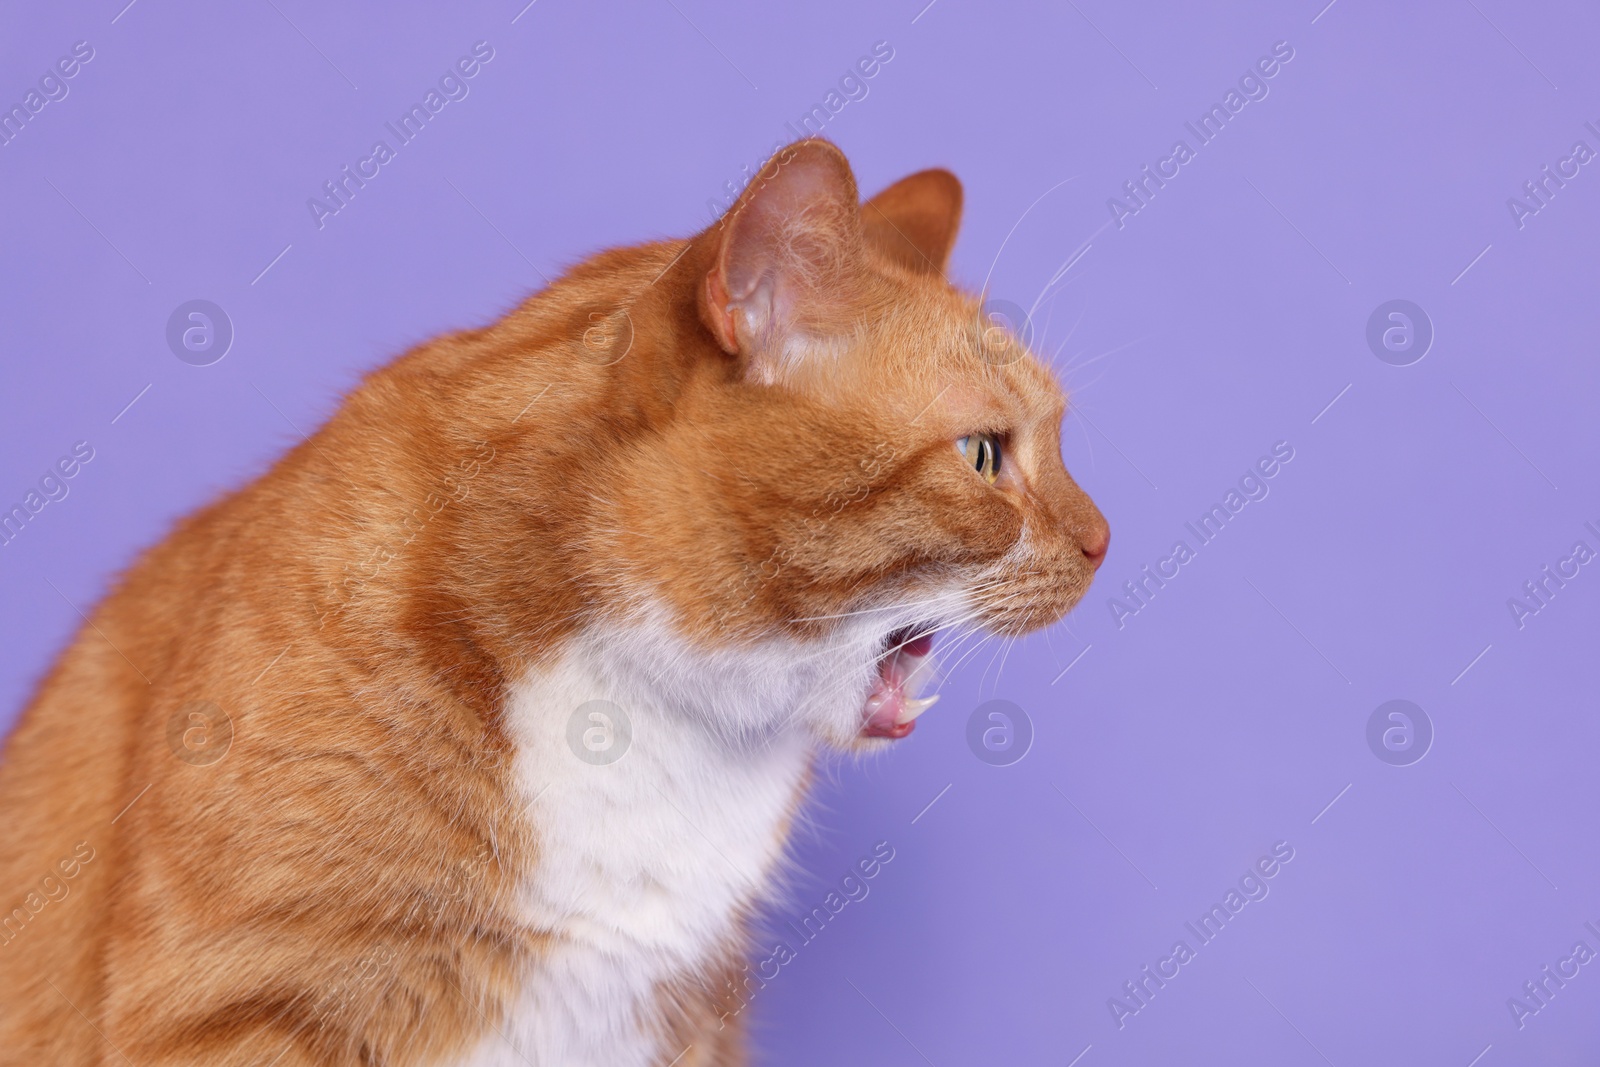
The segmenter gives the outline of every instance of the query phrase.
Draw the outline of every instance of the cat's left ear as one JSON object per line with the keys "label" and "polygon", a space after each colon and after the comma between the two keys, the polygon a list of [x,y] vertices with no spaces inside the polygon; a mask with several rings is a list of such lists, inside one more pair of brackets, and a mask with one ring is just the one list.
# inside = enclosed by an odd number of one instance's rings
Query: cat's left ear
{"label": "cat's left ear", "polygon": [[859,287],[864,248],[857,186],[847,160],[836,146],[818,138],[793,143],[773,157],[719,224],[705,235],[715,243],[714,258],[699,291],[699,315],[725,352],[742,357],[747,376],[766,383],[777,381],[809,340],[823,338],[847,326]]}

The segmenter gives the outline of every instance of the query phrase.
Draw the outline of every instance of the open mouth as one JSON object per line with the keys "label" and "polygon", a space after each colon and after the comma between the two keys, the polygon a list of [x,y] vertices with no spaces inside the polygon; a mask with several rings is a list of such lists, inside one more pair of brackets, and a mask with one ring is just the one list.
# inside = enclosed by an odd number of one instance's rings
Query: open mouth
{"label": "open mouth", "polygon": [[928,625],[912,625],[895,630],[886,637],[878,663],[878,676],[865,702],[861,734],[865,737],[897,739],[910,734],[918,717],[938,700],[938,694],[920,699],[916,695],[919,687],[932,672],[933,662],[931,656],[934,628]]}

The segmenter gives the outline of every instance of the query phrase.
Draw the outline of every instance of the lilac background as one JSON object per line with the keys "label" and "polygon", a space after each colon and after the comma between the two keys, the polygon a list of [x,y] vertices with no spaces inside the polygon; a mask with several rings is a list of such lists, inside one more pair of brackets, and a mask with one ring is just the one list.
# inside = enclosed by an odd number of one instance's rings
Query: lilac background
{"label": "lilac background", "polygon": [[[870,191],[922,166],[947,165],[966,183],[968,209],[953,275],[1025,306],[1081,251],[1038,314],[1041,342],[1075,391],[1065,459],[1113,523],[1113,548],[1094,592],[1066,623],[1009,651],[968,660],[913,737],[884,759],[837,768],[802,847],[793,911],[811,907],[874,841],[889,840],[897,858],[752,1004],[765,1063],[1001,1063],[1550,1064],[1600,1053],[1600,972],[1590,964],[1519,1032],[1505,1001],[1600,922],[1595,705],[1600,576],[1589,566],[1519,631],[1505,602],[1597,523],[1595,231],[1600,177],[1590,165],[1519,231],[1505,202],[1600,120],[1599,17],[1580,4],[1297,2],[985,5],[963,0],[793,4],[784,12],[690,0],[585,7],[551,0],[330,10],[301,0],[249,0],[227,8],[169,0],[0,7],[0,101],[9,107],[77,39],[97,55],[0,156],[1,342],[0,497],[8,506],[80,438],[97,456],[0,556],[0,714],[9,719],[108,579],[185,512],[259,471],[330,411],[360,373],[439,331],[487,322],[564,265],[602,247],[700,229],[725,181],[753,164],[878,40],[895,58],[827,125]],[[319,232],[304,204],[480,38],[496,51],[471,88]],[[1106,602],[1279,439],[1296,449],[1265,500],[1250,505],[1121,630]],[[1107,202],[1280,39],[1296,58],[1124,228],[1107,227]],[[1175,940],[1279,839],[1297,855],[1228,928],[1119,1031],[1106,1001]],[[1397,296],[1420,303],[1437,329],[1432,351],[1408,368],[1380,363],[1363,339],[1368,313]],[[196,369],[166,349],[166,316],[197,296],[225,307],[238,334],[225,360]],[[1364,739],[1371,711],[1393,697],[1417,701],[1438,733],[1427,758],[1407,768],[1380,763]],[[994,695],[1023,706],[1037,735],[1021,763],[989,767],[965,743],[968,713]]]}

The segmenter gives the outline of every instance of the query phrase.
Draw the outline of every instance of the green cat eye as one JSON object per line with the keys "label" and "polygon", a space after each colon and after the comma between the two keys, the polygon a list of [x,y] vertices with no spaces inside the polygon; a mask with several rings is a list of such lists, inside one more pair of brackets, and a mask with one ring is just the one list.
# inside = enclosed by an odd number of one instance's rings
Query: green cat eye
{"label": "green cat eye", "polygon": [[984,433],[960,438],[954,443],[965,462],[990,484],[995,482],[999,474],[1002,460],[999,439],[993,435]]}

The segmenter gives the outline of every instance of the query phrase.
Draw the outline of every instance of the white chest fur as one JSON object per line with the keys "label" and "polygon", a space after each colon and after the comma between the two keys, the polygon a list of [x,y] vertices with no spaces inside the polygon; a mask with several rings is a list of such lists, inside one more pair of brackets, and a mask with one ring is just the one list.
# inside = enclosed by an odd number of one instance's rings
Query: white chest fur
{"label": "white chest fur", "polygon": [[[752,654],[750,662],[695,663],[655,628],[581,641],[553,668],[530,677],[514,693],[508,711],[515,742],[518,785],[538,839],[536,866],[522,892],[526,920],[548,944],[528,973],[502,1033],[490,1033],[461,1067],[633,1067],[668,1061],[681,1050],[665,1049],[654,1007],[664,984],[699,981],[704,967],[737,950],[735,916],[763,898],[783,851],[785,828],[797,802],[813,749],[810,732],[784,714],[811,685],[786,693],[778,664],[755,662],[779,653]],[[719,706],[734,693],[743,693],[743,723],[765,722],[765,729],[731,729]],[[608,750],[605,723],[589,716],[597,711],[612,718]],[[768,689],[750,685],[751,675],[765,671]],[[602,762],[627,744],[615,762]]]}

